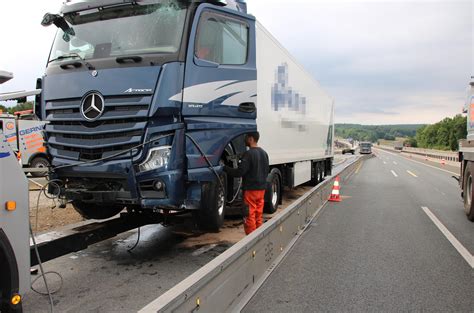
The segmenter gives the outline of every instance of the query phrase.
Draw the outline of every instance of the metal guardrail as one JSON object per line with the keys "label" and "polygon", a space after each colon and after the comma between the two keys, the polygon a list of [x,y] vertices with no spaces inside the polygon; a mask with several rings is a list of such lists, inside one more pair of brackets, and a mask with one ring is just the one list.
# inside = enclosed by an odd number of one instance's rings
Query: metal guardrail
{"label": "metal guardrail", "polygon": [[407,147],[403,147],[402,150],[396,150],[391,146],[378,145],[373,147],[395,152],[415,154],[434,159],[444,160],[454,162],[459,162],[459,156],[458,152],[429,149],[417,148]]}
{"label": "metal guardrail", "polygon": [[328,199],[336,174],[340,177],[343,184],[354,171],[356,167],[363,158],[361,157],[349,163],[339,171],[319,185],[309,191],[258,229],[237,243],[139,311],[140,313],[157,312],[224,312],[238,311],[242,309],[277,265],[290,250],[293,245],[313,219],[320,211]]}
{"label": "metal guardrail", "polygon": [[426,156],[432,158],[439,159],[443,159],[447,161],[459,162],[459,156],[458,152],[446,151],[428,149],[416,148],[408,147],[404,147],[402,151],[403,152],[411,153]]}

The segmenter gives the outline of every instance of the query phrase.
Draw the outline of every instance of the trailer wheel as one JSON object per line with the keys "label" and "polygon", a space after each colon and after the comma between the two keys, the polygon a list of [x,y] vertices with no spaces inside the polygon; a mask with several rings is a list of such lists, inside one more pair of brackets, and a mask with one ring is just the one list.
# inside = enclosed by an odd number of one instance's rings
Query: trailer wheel
{"label": "trailer wheel", "polygon": [[217,232],[223,224],[224,220],[227,195],[227,176],[225,172],[220,175],[220,183],[216,178],[216,180],[203,185],[202,190],[201,207],[198,214],[198,226],[204,230]]}
{"label": "trailer wheel", "polygon": [[463,194],[464,202],[464,207],[467,217],[470,221],[474,221],[474,203],[473,198],[474,192],[473,187],[474,189],[474,180],[473,175],[474,171],[473,167],[474,167],[472,162],[468,162],[467,165],[464,176]]}
{"label": "trailer wheel", "polygon": [[318,183],[322,183],[320,182],[324,181],[325,173],[324,164],[323,162],[319,162],[318,164],[319,170],[319,174]]}
{"label": "trailer wheel", "polygon": [[327,159],[325,163],[324,162],[325,166],[324,166],[325,168],[325,176],[331,176],[332,174],[332,159]]}
{"label": "trailer wheel", "polygon": [[47,170],[50,166],[50,161],[43,157],[35,157],[31,162],[30,164],[31,168],[37,169],[41,169],[43,168],[46,170],[43,172],[31,172],[30,174],[34,177],[40,177],[44,176],[47,172]]}
{"label": "trailer wheel", "polygon": [[265,192],[265,197],[264,212],[271,214],[276,212],[278,208],[281,198],[281,188],[280,171],[275,168],[270,171],[267,180],[268,186]]}
{"label": "trailer wheel", "polygon": [[117,214],[121,212],[125,207],[121,205],[102,205],[89,203],[85,203],[81,201],[73,201],[72,204],[74,208],[80,215],[86,219],[106,219],[112,217]]}

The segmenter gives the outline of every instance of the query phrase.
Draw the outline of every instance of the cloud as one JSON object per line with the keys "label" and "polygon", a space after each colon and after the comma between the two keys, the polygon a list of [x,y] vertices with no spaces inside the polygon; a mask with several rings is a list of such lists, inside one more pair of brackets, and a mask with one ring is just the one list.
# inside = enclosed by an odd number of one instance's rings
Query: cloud
{"label": "cloud", "polygon": [[472,21],[473,9],[471,1],[385,1],[381,2],[369,1],[318,1],[314,2],[296,1],[289,6],[279,2],[272,6],[271,12],[265,7],[269,3],[257,2],[249,3],[249,8],[257,17],[321,83],[336,100],[336,121],[355,122],[363,123],[373,121],[377,123],[405,123],[407,119],[416,122],[430,123],[459,112],[463,102],[465,87],[472,72],[473,43],[472,36]]}
{"label": "cloud", "polygon": [[[458,113],[463,103],[465,88],[473,71],[474,57],[473,22],[474,9],[472,1],[403,1],[291,0],[247,0],[249,10],[303,65],[336,100],[336,121],[389,123],[424,122],[434,122],[448,116]],[[45,28],[39,25],[44,12],[57,13],[63,0],[0,1],[0,26],[2,30],[2,47],[0,51],[0,69],[14,72],[14,80],[0,86],[0,92],[35,88],[35,79],[42,76],[56,29],[52,27]]]}
{"label": "cloud", "polygon": [[0,69],[14,73],[14,78],[8,82],[0,85],[0,92],[23,90],[30,90],[35,88],[36,78],[41,77],[44,71],[49,53],[56,30],[54,26],[46,28],[40,25],[43,15],[47,12],[58,12],[63,1],[59,0],[42,0],[40,1],[30,0],[24,1],[0,1],[0,24],[2,45],[0,49]]}

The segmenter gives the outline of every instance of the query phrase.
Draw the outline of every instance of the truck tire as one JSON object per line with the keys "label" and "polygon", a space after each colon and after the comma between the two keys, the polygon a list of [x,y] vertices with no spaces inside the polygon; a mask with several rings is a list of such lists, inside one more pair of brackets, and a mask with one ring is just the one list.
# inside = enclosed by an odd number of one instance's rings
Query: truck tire
{"label": "truck tire", "polygon": [[312,167],[315,169],[311,171],[314,171],[314,178],[312,172],[312,179],[305,183],[305,185],[312,186],[316,186],[320,181],[320,167],[319,162],[312,162]]}
{"label": "truck tire", "polygon": [[467,162],[466,170],[464,174],[463,189],[464,207],[467,217],[470,221],[474,221],[474,203],[473,199],[474,193],[474,166],[472,162]]}
{"label": "truck tire", "polygon": [[89,203],[85,203],[81,201],[73,201],[72,204],[74,208],[80,215],[86,219],[106,219],[112,217],[117,214],[121,212],[125,207],[121,205],[102,205]]}
{"label": "truck tire", "polygon": [[318,183],[320,183],[324,181],[325,175],[324,163],[323,162],[319,162],[318,164],[319,168],[319,174]]}
{"label": "truck tire", "polygon": [[220,178],[222,185],[216,178],[216,180],[203,185],[202,190],[201,207],[198,214],[198,225],[202,230],[217,232],[223,224],[224,220],[227,195],[227,177],[226,173],[221,173]]}
{"label": "truck tire", "polygon": [[270,171],[267,180],[268,185],[265,192],[265,196],[264,211],[266,213],[272,214],[276,212],[278,208],[279,204],[281,200],[281,186],[280,171],[275,168]]}
{"label": "truck tire", "polygon": [[45,168],[45,172],[31,172],[30,174],[34,177],[40,177],[44,176],[47,172],[49,167],[50,167],[50,163],[49,160],[43,157],[36,157],[31,161],[30,166],[31,168],[35,168],[36,169],[41,168]]}

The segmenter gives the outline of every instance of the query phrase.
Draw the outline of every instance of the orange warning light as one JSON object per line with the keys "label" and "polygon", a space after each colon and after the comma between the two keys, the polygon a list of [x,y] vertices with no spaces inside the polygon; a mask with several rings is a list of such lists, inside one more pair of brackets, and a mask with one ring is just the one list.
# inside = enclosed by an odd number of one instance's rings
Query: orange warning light
{"label": "orange warning light", "polygon": [[18,305],[21,301],[21,296],[17,294],[16,294],[14,295],[13,295],[11,299],[11,303],[14,305]]}
{"label": "orange warning light", "polygon": [[7,201],[5,207],[7,211],[12,211],[16,210],[16,202],[14,201]]}

